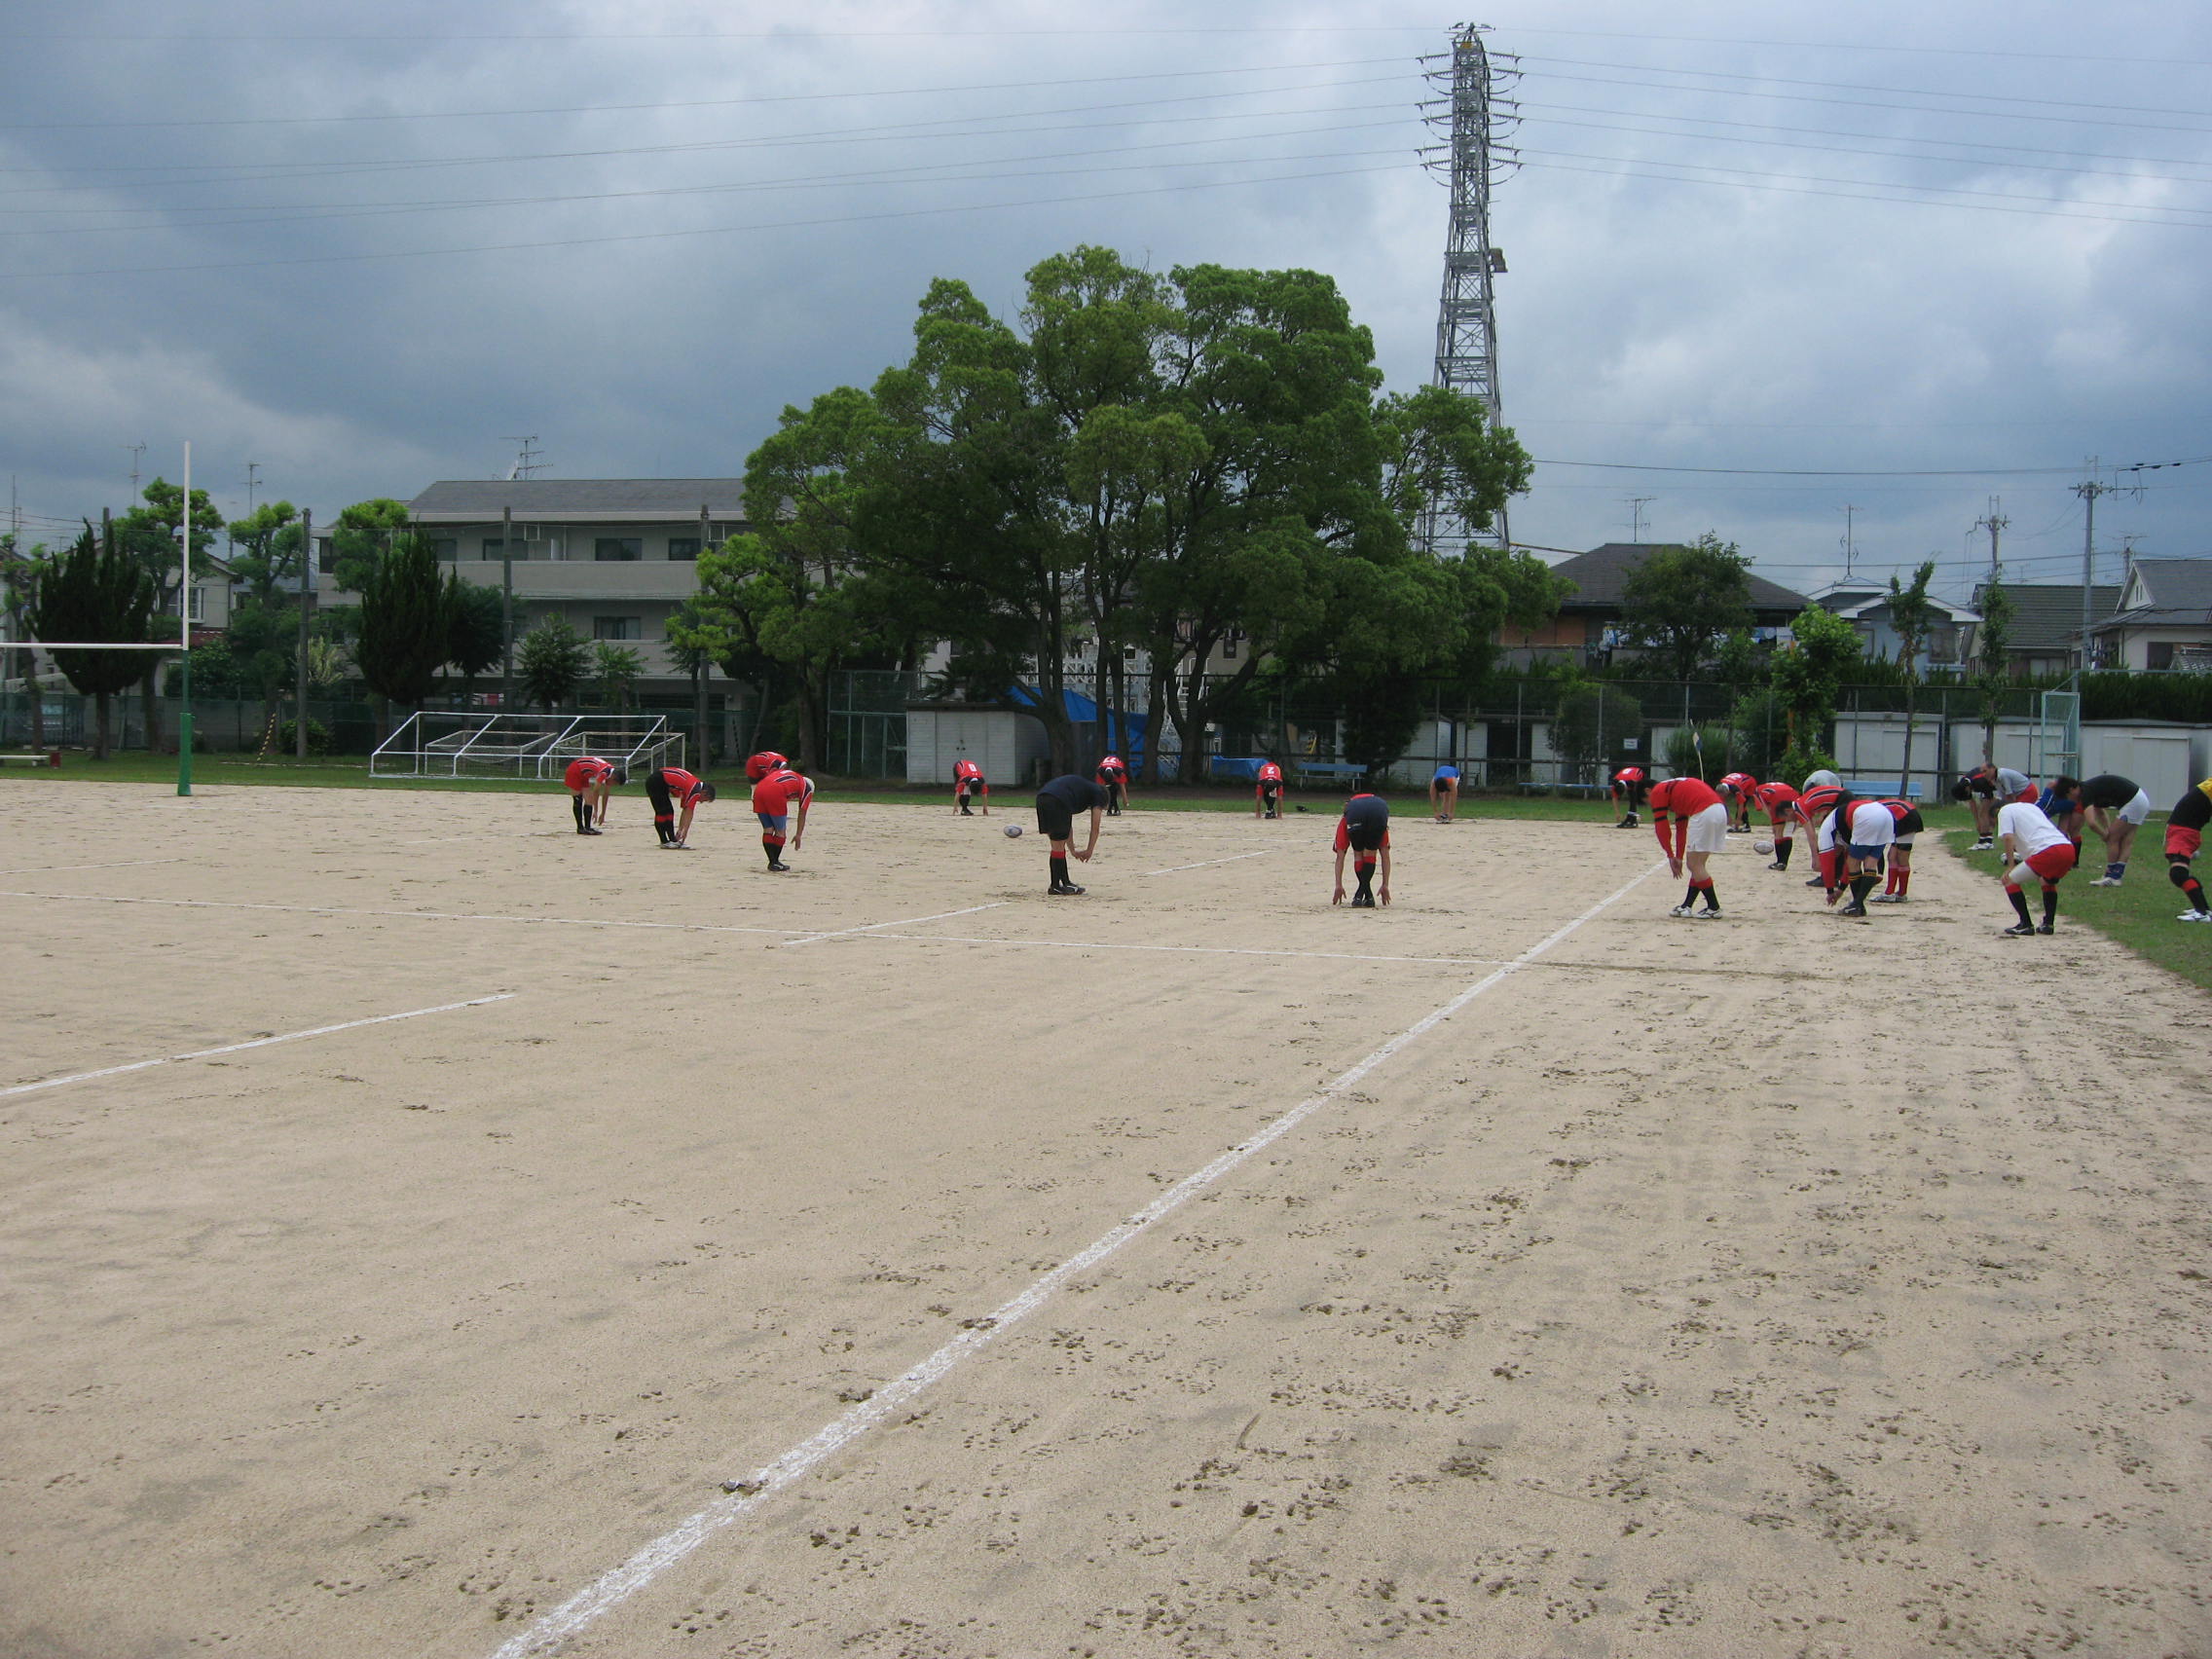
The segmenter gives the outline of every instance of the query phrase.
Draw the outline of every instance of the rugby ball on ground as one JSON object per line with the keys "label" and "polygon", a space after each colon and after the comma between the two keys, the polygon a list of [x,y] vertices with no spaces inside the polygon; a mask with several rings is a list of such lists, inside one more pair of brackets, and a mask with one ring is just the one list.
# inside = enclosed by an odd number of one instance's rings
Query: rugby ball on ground
{"label": "rugby ball on ground", "polygon": [[1010,825],[1004,828],[1004,834],[1010,838],[1017,838],[1022,835],[1024,830],[1018,825]]}
{"label": "rugby ball on ground", "polygon": [[1758,840],[1753,843],[1754,852],[1763,855],[1771,854],[1773,850],[1773,842],[1769,840]]}

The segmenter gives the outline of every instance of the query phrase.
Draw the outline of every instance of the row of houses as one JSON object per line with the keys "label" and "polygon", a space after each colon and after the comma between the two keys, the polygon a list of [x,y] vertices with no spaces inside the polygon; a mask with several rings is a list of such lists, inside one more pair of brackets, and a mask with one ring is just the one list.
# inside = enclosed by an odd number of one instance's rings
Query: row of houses
{"label": "row of houses", "polygon": [[[2092,585],[2088,591],[2090,667],[2142,671],[2212,671],[2212,559],[2132,559],[2122,583]],[[1578,652],[1586,662],[1604,662],[1624,648],[1628,580],[1654,549],[1648,544],[1608,543],[1552,567],[1576,586],[1552,622],[1535,630],[1509,630],[1503,643],[1518,661]],[[2012,614],[2006,628],[2006,654],[2015,676],[2070,673],[2082,664],[2083,591],[2080,584],[2005,584]],[[1807,605],[1818,605],[1852,621],[1872,657],[1895,660],[1901,645],[1890,609],[1888,581],[1842,580],[1800,594],[1753,574],[1749,578],[1754,629],[1763,638],[1780,638]],[[1936,619],[1924,647],[1923,662],[1933,668],[1963,668],[1976,662],[1987,584],[1980,584],[1970,607],[1934,599]]]}

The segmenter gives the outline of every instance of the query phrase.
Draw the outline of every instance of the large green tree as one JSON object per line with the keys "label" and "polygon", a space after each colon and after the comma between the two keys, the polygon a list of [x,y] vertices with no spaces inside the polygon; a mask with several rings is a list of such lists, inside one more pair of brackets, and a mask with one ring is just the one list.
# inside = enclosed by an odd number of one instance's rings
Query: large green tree
{"label": "large green tree", "polygon": [[[94,533],[88,522],[76,543],[44,573],[30,616],[38,638],[46,641],[141,643],[147,641],[158,589],[142,559]],[[110,748],[111,697],[145,676],[155,653],[143,651],[60,650],[54,653],[56,666],[78,691],[95,697],[95,759],[106,759]]]}
{"label": "large green tree", "polygon": [[1734,543],[1724,543],[1710,531],[1691,545],[1656,545],[1628,577],[1623,594],[1623,631],[1632,642],[1661,659],[1672,679],[1687,683],[1725,637],[1751,628],[1753,618],[1750,603],[1749,563]]}
{"label": "large green tree", "polygon": [[373,691],[403,709],[419,709],[448,656],[450,633],[446,593],[432,542],[418,532],[397,535],[368,574],[362,589],[358,629],[352,652],[365,682]]}
{"label": "large green tree", "polygon": [[409,525],[407,504],[395,499],[379,498],[353,503],[341,510],[331,529],[332,571],[337,589],[362,594],[378,562]]}
{"label": "large green tree", "polygon": [[457,571],[448,571],[444,590],[447,630],[446,662],[461,674],[463,695],[473,694],[477,679],[503,662],[505,647],[505,607],[501,590],[461,580]]}
{"label": "large green tree", "polygon": [[[1198,265],[1159,277],[1088,246],[1034,268],[1018,330],[994,318],[962,283],[939,280],[923,302],[912,361],[878,380],[873,399],[885,427],[871,447],[854,519],[869,561],[890,579],[905,617],[929,617],[955,644],[954,676],[996,694],[1016,674],[1032,682],[1060,767],[1075,760],[1063,698],[1075,640],[1096,641],[1096,666],[1087,687],[1104,709],[1124,706],[1124,646],[1141,644],[1151,658],[1153,724],[1171,719],[1188,754],[1270,657],[1293,657],[1340,678],[1392,714],[1361,721],[1365,748],[1387,749],[1411,682],[1460,663],[1511,602],[1554,591],[1540,565],[1500,556],[1453,568],[1417,542],[1416,528],[1431,492],[1441,489],[1480,522],[1527,480],[1527,460],[1509,434],[1486,429],[1477,404],[1442,391],[1383,398],[1371,342],[1329,278],[1308,272],[1251,272]],[[1236,667],[1218,672],[1229,644],[1239,645]]]}

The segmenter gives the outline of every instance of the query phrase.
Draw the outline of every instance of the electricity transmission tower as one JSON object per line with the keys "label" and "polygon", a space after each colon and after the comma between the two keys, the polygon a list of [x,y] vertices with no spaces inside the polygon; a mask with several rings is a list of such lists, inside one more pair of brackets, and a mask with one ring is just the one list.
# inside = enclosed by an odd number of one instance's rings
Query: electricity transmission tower
{"label": "electricity transmission tower", "polygon": [[[1502,424],[1497,374],[1493,278],[1505,270],[1503,252],[1492,245],[1489,221],[1491,190],[1519,166],[1513,150],[1503,142],[1520,119],[1510,92],[1520,77],[1516,59],[1505,54],[1493,58],[1483,46],[1484,25],[1456,24],[1450,54],[1424,55],[1426,77],[1441,95],[1424,101],[1425,120],[1448,142],[1428,147],[1424,165],[1448,178],[1451,205],[1438,328],[1434,384],[1478,399],[1491,425]],[[1422,538],[1431,551],[1456,555],[1472,540],[1500,547],[1511,545],[1503,507],[1484,531],[1469,526],[1448,500],[1432,498],[1421,520]]]}

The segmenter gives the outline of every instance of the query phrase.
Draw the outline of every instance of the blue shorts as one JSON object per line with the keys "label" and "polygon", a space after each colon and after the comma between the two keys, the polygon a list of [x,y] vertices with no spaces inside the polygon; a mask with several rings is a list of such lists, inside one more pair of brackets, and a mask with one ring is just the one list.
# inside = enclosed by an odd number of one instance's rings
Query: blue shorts
{"label": "blue shorts", "polygon": [[1459,775],[1456,766],[1439,766],[1432,779],[1432,784],[1447,781],[1457,781]]}
{"label": "blue shorts", "polygon": [[757,812],[756,815],[763,829],[778,835],[785,835],[789,822],[789,815],[780,816]]}
{"label": "blue shorts", "polygon": [[1848,844],[1847,851],[1852,858],[1862,861],[1880,859],[1886,850],[1886,846],[1882,844]]}

